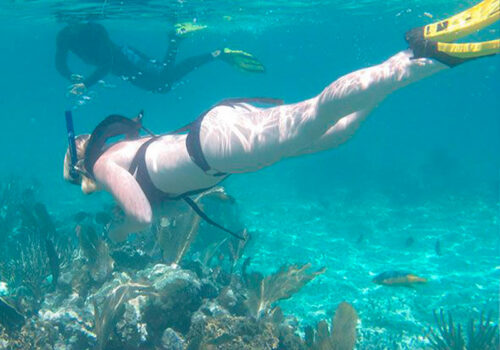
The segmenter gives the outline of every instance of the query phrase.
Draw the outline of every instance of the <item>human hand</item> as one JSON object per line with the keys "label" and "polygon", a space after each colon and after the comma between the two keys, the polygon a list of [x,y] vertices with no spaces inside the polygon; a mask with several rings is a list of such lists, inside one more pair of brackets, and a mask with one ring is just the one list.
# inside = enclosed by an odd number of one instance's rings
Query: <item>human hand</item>
{"label": "human hand", "polygon": [[221,54],[221,50],[215,50],[211,52],[212,57],[215,58],[219,57]]}
{"label": "human hand", "polygon": [[71,74],[70,81],[73,83],[78,83],[83,82],[84,78],[82,75],[76,74]]}
{"label": "human hand", "polygon": [[81,95],[85,93],[87,89],[84,83],[77,83],[73,84],[68,87],[68,91],[67,94],[76,96]]}

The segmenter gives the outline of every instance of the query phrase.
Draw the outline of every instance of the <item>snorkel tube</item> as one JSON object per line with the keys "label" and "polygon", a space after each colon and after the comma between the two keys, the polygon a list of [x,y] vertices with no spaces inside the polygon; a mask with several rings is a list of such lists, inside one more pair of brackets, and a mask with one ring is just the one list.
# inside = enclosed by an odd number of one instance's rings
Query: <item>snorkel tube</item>
{"label": "snorkel tube", "polygon": [[70,155],[71,164],[70,171],[70,175],[75,178],[79,175],[75,168],[78,160],[77,157],[75,138],[73,122],[72,114],[71,110],[66,110],[65,114],[67,133]]}

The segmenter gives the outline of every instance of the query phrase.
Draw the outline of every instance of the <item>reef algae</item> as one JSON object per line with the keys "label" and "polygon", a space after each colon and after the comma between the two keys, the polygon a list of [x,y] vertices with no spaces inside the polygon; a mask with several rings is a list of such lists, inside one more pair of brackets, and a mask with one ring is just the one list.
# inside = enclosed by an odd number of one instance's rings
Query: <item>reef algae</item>
{"label": "reef algae", "polygon": [[442,308],[438,313],[434,312],[434,316],[438,331],[431,329],[428,337],[431,344],[431,348],[435,350],[453,350],[457,349],[476,350],[493,350],[499,348],[499,326],[493,322],[491,312],[485,317],[482,311],[476,325],[474,318],[470,318],[467,327],[466,338],[462,332],[463,328],[460,324],[454,324],[453,317],[449,311],[447,321]]}

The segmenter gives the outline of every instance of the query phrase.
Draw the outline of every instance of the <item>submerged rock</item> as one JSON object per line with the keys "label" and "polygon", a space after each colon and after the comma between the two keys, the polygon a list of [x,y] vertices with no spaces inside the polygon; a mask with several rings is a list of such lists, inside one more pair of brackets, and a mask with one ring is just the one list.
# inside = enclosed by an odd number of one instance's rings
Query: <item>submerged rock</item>
{"label": "submerged rock", "polygon": [[201,282],[193,272],[176,268],[162,264],[158,264],[137,274],[138,277],[149,281],[157,294],[145,311],[145,318],[149,326],[156,332],[160,332],[169,327],[184,333],[189,331],[191,315],[202,305],[201,286]]}
{"label": "submerged rock", "polygon": [[153,341],[150,337],[146,321],[144,318],[144,310],[150,302],[149,296],[141,295],[127,301],[124,306],[124,311],[121,319],[117,322],[115,330],[116,334],[119,335],[121,345],[116,348],[121,349],[129,349],[148,348],[148,345]]}
{"label": "submerged rock", "polygon": [[161,340],[161,345],[160,343],[159,349],[164,350],[183,350],[185,347],[185,341],[182,335],[170,328],[167,328],[163,333]]}
{"label": "submerged rock", "polygon": [[[114,349],[152,349],[163,346],[162,344],[176,344],[180,346],[185,342],[180,334],[189,330],[191,316],[200,306],[202,302],[201,291],[201,282],[194,273],[162,264],[159,264],[139,272],[133,277],[125,272],[113,274],[113,279],[102,286],[92,297],[98,309],[99,319],[96,329],[98,340],[98,347]],[[172,332],[180,332],[177,339]],[[166,334],[165,329],[171,329]]]}
{"label": "submerged rock", "polygon": [[51,346],[55,349],[66,349],[70,350],[91,349],[95,347],[96,343],[96,336],[93,331],[93,315],[90,308],[85,304],[85,300],[78,296],[78,294],[72,294],[58,305],[55,303],[59,303],[58,298],[48,298],[40,310],[37,321],[37,328],[41,335],[46,335],[42,337],[44,346]]}
{"label": "submerged rock", "polygon": [[187,336],[191,347],[196,348],[211,348],[221,350],[279,349],[280,340],[278,336],[279,332],[275,324],[267,322],[262,322],[252,318],[246,317],[227,315],[222,315],[218,317],[211,317],[207,316],[201,312],[198,312],[193,315],[191,328]]}
{"label": "submerged rock", "polygon": [[111,252],[111,256],[114,260],[116,264],[119,268],[134,269],[144,269],[153,259],[142,250],[136,249],[128,245],[123,245],[116,249]]}

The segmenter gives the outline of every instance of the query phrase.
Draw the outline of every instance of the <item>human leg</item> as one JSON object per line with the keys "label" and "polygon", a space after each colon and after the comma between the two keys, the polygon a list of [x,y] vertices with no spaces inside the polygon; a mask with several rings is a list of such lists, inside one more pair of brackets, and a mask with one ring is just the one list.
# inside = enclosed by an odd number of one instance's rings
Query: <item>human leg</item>
{"label": "human leg", "polygon": [[[180,41],[195,32],[206,28],[206,25],[200,25],[195,23],[187,22],[182,23],[176,23],[173,29],[169,31],[168,37],[169,43],[167,51],[163,61],[169,70],[174,67],[177,53],[178,51],[178,46]],[[176,22],[177,17],[175,13],[174,13],[171,18],[173,22]]]}
{"label": "human leg", "polygon": [[175,65],[176,58],[178,50],[179,38],[176,34],[176,32],[174,31],[170,31],[168,35],[168,48],[163,60],[164,65],[166,70],[168,70],[172,69]]}
{"label": "human leg", "polygon": [[352,113],[340,119],[332,126],[317,140],[311,144],[308,148],[304,149],[303,154],[315,153],[335,148],[348,141],[355,133],[373,110],[373,108],[369,108],[367,109]]}
{"label": "human leg", "polygon": [[201,66],[213,61],[215,59],[212,53],[203,54],[187,58],[183,60],[179,63],[170,67],[164,71],[164,80],[171,84],[172,83],[180,80],[189,73],[194,70]]}
{"label": "human leg", "polygon": [[392,92],[411,83],[445,69],[445,65],[430,59],[413,59],[411,49],[397,54],[379,65],[356,71],[340,78],[323,90],[317,97],[291,105],[285,105],[267,109],[220,106],[209,112],[203,121],[200,135],[202,148],[208,163],[216,170],[229,173],[250,172],[272,164],[284,158],[320,151],[344,142],[351,136],[368,113],[373,108]]}

